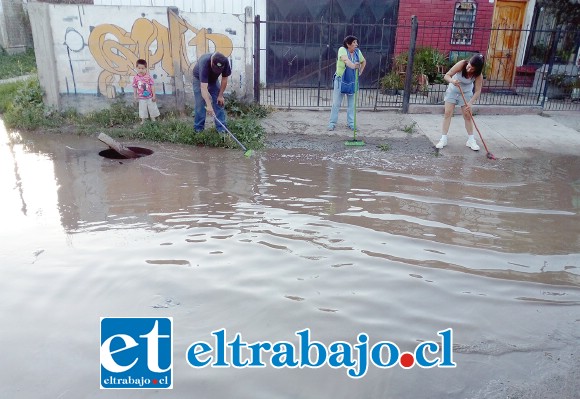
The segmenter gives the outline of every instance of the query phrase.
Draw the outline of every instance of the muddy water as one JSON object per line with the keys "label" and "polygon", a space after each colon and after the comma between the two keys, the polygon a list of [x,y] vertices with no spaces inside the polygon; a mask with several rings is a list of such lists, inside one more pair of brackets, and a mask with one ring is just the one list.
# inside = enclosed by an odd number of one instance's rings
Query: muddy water
{"label": "muddy water", "polygon": [[[103,145],[92,138],[4,133],[0,136],[0,217],[0,303],[2,358],[0,365],[0,398],[141,398],[146,396],[216,398],[573,398],[580,390],[580,161],[579,157],[489,161],[481,154],[459,158],[393,155],[368,148],[349,148],[326,153],[303,150],[269,150],[246,160],[239,151],[139,143],[155,151],[152,156],[128,161],[111,160],[97,156]],[[229,338],[240,332],[246,342],[296,340],[295,332],[310,327],[313,339],[329,344],[338,340],[356,343],[357,334],[367,332],[372,342],[390,340],[407,352],[424,340],[438,341],[437,331],[453,328],[455,369],[371,368],[361,380],[348,378],[345,369],[234,369],[190,368],[185,361],[186,348],[195,341],[212,341],[211,331],[226,327]],[[99,391],[99,318],[103,316],[172,316],[174,321],[174,387],[173,391]]]}

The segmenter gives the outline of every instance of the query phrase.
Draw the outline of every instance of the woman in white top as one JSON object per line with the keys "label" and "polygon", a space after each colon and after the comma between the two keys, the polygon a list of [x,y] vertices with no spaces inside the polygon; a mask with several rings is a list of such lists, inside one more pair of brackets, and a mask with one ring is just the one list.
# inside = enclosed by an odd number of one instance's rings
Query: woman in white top
{"label": "woman in white top", "polygon": [[[444,97],[445,105],[445,112],[442,129],[442,136],[439,142],[437,143],[436,148],[441,149],[447,145],[447,136],[454,111],[456,105],[461,106],[466,129],[468,134],[468,139],[465,145],[475,151],[481,149],[476,142],[473,133],[473,125],[471,117],[471,107],[480,96],[483,82],[482,72],[485,62],[483,54],[476,54],[468,60],[462,60],[457,63],[445,74],[444,78],[449,84]],[[468,104],[464,102],[458,87],[461,87]],[[475,93],[473,89],[475,85]]]}

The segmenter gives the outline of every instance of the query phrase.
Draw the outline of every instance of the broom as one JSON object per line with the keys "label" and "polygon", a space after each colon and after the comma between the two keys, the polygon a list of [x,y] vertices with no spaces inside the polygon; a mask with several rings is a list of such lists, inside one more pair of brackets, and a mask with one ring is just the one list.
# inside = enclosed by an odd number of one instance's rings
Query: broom
{"label": "broom", "polygon": [[246,157],[250,157],[253,155],[254,151],[251,149],[247,149],[230,131],[217,117],[218,116],[214,115],[214,118],[229,135],[244,151],[244,156]]}
{"label": "broom", "polygon": [[355,82],[354,105],[354,118],[353,139],[351,140],[347,140],[344,144],[348,146],[364,146],[365,142],[361,140],[357,140],[356,137],[357,126],[356,121],[356,109],[357,105],[358,83],[358,76],[359,72],[358,67],[355,72]]}
{"label": "broom", "polygon": [[[482,136],[476,124],[470,109],[470,116],[475,128],[478,133],[481,140],[487,153],[486,155],[488,159],[495,160],[497,159],[488,149]],[[463,99],[464,103],[467,104],[467,102],[462,89],[461,90],[461,86],[459,86],[459,90]]]}

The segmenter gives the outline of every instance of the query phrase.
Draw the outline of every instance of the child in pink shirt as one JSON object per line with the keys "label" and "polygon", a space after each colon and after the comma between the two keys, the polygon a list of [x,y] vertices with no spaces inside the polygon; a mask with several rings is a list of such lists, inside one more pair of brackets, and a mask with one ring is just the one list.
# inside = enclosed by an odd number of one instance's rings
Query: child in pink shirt
{"label": "child in pink shirt", "polygon": [[142,125],[150,115],[152,121],[156,120],[160,113],[156,104],[156,98],[153,79],[147,72],[147,62],[142,59],[138,59],[136,63],[138,74],[133,78],[134,98],[139,100],[139,115],[142,121]]}

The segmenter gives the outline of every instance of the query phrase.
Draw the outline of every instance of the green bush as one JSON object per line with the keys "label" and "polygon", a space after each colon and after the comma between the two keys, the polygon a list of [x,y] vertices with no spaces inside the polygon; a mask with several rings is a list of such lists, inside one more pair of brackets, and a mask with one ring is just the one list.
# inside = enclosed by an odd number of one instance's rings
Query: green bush
{"label": "green bush", "polygon": [[430,82],[434,82],[444,69],[445,73],[449,66],[445,54],[434,48],[430,47],[421,47],[416,50],[414,62],[414,71],[421,74],[425,74],[428,78]]}
{"label": "green bush", "polygon": [[234,91],[226,98],[225,107],[227,113],[235,117],[254,116],[260,118],[266,117],[266,116],[273,111],[270,107],[266,107],[262,105],[251,102],[243,101],[242,99],[238,98],[236,92]]}
{"label": "green bush", "polygon": [[[263,145],[265,134],[264,129],[256,118],[252,116],[235,119],[230,119],[228,122],[228,128],[236,138],[248,148],[257,149],[263,148],[264,144]],[[236,143],[232,141],[231,145],[227,147],[237,147]]]}
{"label": "green bush", "polygon": [[565,89],[579,88],[580,84],[580,79],[568,74],[562,73],[552,74],[547,77],[547,81],[555,86]]}
{"label": "green bush", "polygon": [[398,72],[392,71],[380,79],[380,85],[382,89],[387,90],[402,90],[404,87],[404,82],[402,77]]}
{"label": "green bush", "polygon": [[43,93],[39,83],[38,79],[31,79],[22,82],[22,85],[17,89],[11,102],[6,105],[6,111],[4,115],[4,121],[8,127],[21,128],[31,130],[43,125],[46,121],[45,110],[42,97]]}
{"label": "green bush", "polygon": [[131,104],[127,104],[122,96],[119,96],[112,104],[110,108],[105,109],[87,114],[86,117],[87,122],[102,127],[127,126],[132,125],[138,121],[138,108]]}
{"label": "green bush", "polygon": [[[43,101],[43,92],[37,79],[0,85],[0,112],[5,111],[3,117],[7,127],[31,130],[39,128],[51,129],[57,127],[60,131],[64,125],[72,126],[80,134],[93,134],[97,132],[105,132],[112,137],[116,137],[193,145],[202,145],[215,147],[238,148],[238,144],[227,135],[221,135],[213,127],[198,134],[194,134],[192,121],[182,119],[179,115],[169,112],[165,114],[155,122],[147,122],[142,125],[136,124],[139,121],[137,107],[131,103],[127,104],[122,97],[114,101],[109,108],[82,116],[74,109],[69,109],[63,112],[54,112],[45,107]],[[263,148],[265,133],[258,120],[269,113],[270,109],[262,106],[241,101],[234,95],[233,100],[230,96],[229,106],[231,110],[228,120],[228,129],[247,147],[253,149]]]}
{"label": "green bush", "polygon": [[2,84],[0,86],[0,113],[5,113],[10,105],[11,105],[15,96],[17,92],[25,83],[23,80],[18,82],[14,82]]}
{"label": "green bush", "polygon": [[[447,71],[450,66],[445,54],[435,48],[429,47],[420,47],[415,50],[413,73],[414,75],[419,74],[425,74],[428,78],[430,83],[440,83],[444,82],[442,76]],[[402,52],[395,59],[395,64],[400,72],[404,72],[408,61],[408,52]]]}

